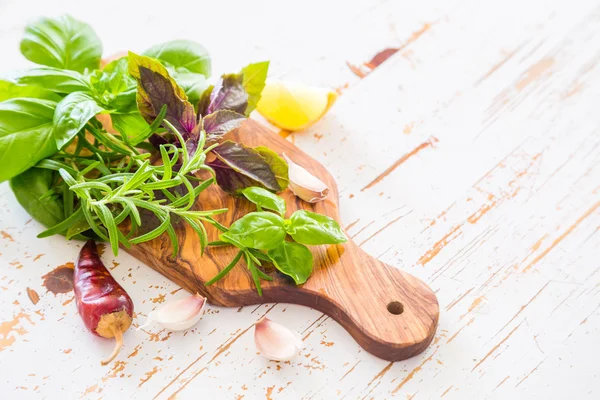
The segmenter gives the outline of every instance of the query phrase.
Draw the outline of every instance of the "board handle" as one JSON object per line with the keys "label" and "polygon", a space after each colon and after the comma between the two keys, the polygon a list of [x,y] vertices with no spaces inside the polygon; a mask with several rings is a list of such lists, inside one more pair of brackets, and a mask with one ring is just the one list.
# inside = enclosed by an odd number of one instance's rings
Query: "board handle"
{"label": "board handle", "polygon": [[392,361],[399,361],[420,353],[430,344],[436,331],[439,315],[439,306],[434,292],[421,280],[407,273],[379,261],[364,252],[354,242],[350,241],[343,245],[331,246],[325,250],[325,254],[321,254],[320,267],[311,278],[297,294],[304,294],[292,301],[315,308],[325,313],[341,324],[364,349],[381,358]]}

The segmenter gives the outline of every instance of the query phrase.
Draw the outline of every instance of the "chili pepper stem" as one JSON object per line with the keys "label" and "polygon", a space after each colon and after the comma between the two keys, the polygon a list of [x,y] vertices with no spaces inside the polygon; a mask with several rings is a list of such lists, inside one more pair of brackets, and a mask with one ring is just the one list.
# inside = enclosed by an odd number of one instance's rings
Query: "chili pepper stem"
{"label": "chili pepper stem", "polygon": [[121,311],[110,313],[102,316],[98,324],[96,331],[99,335],[105,338],[115,338],[115,346],[111,355],[105,360],[101,362],[102,365],[106,365],[112,361],[118,354],[123,344],[123,333],[130,327],[132,320],[126,311],[122,310]]}
{"label": "chili pepper stem", "polygon": [[123,344],[123,340],[122,331],[118,329],[113,329],[114,336],[116,341],[115,346],[112,353],[111,354],[108,359],[101,361],[101,365],[105,366],[106,365],[110,363],[118,354]]}

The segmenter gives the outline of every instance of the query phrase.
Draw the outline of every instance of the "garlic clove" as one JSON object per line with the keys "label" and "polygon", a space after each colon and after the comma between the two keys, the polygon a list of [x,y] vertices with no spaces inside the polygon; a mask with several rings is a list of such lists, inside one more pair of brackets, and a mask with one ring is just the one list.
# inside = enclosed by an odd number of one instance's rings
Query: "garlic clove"
{"label": "garlic clove", "polygon": [[159,307],[150,313],[147,320],[138,330],[147,326],[154,322],[171,331],[182,331],[190,328],[198,322],[202,316],[202,312],[206,302],[206,298],[198,294],[194,294],[165,304]]}
{"label": "garlic clove", "polygon": [[255,333],[254,338],[257,349],[262,355],[271,360],[282,361],[288,360],[297,355],[303,346],[302,340],[298,334],[279,324],[272,321],[264,317],[255,324]]}
{"label": "garlic clove", "polygon": [[289,187],[296,196],[309,203],[314,203],[323,200],[327,197],[329,190],[328,186],[318,178],[311,174],[305,169],[291,160],[285,153],[283,157],[288,164],[289,168],[288,172],[289,180]]}

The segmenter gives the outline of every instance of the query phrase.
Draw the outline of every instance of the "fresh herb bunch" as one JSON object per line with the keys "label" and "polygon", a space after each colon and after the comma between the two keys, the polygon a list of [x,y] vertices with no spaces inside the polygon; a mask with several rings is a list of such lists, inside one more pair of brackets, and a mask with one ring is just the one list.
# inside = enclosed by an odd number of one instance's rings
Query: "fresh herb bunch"
{"label": "fresh herb bunch", "polygon": [[[312,273],[313,269],[313,257],[311,252],[305,245],[339,244],[347,240],[342,230],[336,221],[324,215],[303,210],[295,211],[289,219],[284,219],[286,208],[285,199],[259,187],[250,187],[241,191],[246,198],[257,206],[257,211],[247,214],[233,223],[227,230],[220,234],[219,241],[208,243],[213,246],[223,246],[232,245],[240,249],[232,261],[212,279],[205,285],[211,285],[225,276],[239,261],[243,256],[250,271],[259,295],[263,295],[259,279],[270,280],[272,278],[258,268],[264,261],[272,263],[280,272],[292,278],[297,285],[305,283]],[[287,234],[294,241],[286,241]],[[275,212],[263,211],[265,209]]]}
{"label": "fresh herb bunch", "polygon": [[[191,207],[199,193],[214,182],[238,181],[225,187],[233,193],[242,189],[244,184],[263,185],[273,190],[283,190],[267,160],[277,166],[278,177],[282,172],[281,161],[276,154],[263,158],[258,151],[227,141],[222,148],[218,176],[205,162],[207,153],[215,150],[221,136],[238,126],[254,108],[264,85],[269,62],[250,64],[239,73],[224,76],[214,88],[208,86],[211,64],[206,48],[194,42],[177,40],[152,47],[141,55],[131,53],[100,68],[102,45],[92,28],[68,16],[55,19],[44,18],[27,27],[21,45],[23,56],[40,65],[10,80],[0,80],[0,151],[3,167],[0,171],[0,181],[9,179],[17,199],[32,216],[48,228],[40,237],[58,233],[70,238],[93,238],[109,241],[116,255],[119,244],[126,246],[152,239],[165,232],[172,238],[174,254],[177,250],[173,224],[177,221],[185,221],[198,233],[203,248],[207,240],[204,222],[216,224],[210,217],[226,210],[192,211]],[[153,214],[160,223],[143,234],[135,235],[143,220],[142,215]],[[214,178],[201,182],[194,173],[201,169],[209,170]],[[117,227],[127,220],[131,230],[126,234]],[[245,166],[243,157],[249,157],[252,164]]]}
{"label": "fresh herb bunch", "polygon": [[[119,247],[144,242],[165,234],[171,238],[174,257],[179,251],[174,225],[180,222],[186,223],[199,234],[202,251],[207,244],[206,222],[221,230],[220,240],[212,245],[234,245],[241,251],[208,285],[221,278],[244,257],[259,292],[261,279],[272,279],[259,268],[262,262],[270,262],[300,285],[311,275],[313,264],[312,254],[305,245],[336,244],[346,240],[338,224],[327,216],[298,210],[286,221],[284,200],[273,193],[284,190],[288,184],[288,164],[274,151],[265,147],[252,148],[223,138],[225,134],[238,127],[255,108],[265,83],[269,62],[249,64],[238,73],[223,75],[213,87],[208,85],[212,65],[206,49],[197,43],[179,40],[156,45],[139,55],[132,52],[101,67],[102,45],[92,28],[68,16],[55,19],[44,18],[27,27],[21,45],[23,55],[38,66],[10,80],[0,80],[0,182],[8,180],[17,199],[32,217],[48,228],[39,237],[61,234],[70,239],[98,239],[110,242],[115,256]],[[199,194],[214,182],[231,195],[242,195],[257,205],[258,211],[245,215],[227,228],[212,218],[227,209],[195,211],[193,207]],[[203,180],[195,173],[200,170],[208,171]]]}

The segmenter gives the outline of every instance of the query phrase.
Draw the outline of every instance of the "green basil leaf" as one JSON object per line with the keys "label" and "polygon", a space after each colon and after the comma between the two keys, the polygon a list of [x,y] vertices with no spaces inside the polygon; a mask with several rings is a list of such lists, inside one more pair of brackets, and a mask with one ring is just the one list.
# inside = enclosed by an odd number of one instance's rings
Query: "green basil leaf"
{"label": "green basil leaf", "polygon": [[283,224],[283,219],[277,215],[269,212],[255,212],[247,214],[230,225],[229,231],[220,235],[221,240],[230,242],[233,244],[240,244],[246,248],[253,248],[263,250],[268,250],[279,246],[284,240],[286,233]]}
{"label": "green basil leaf", "polygon": [[56,225],[64,220],[63,205],[62,199],[58,196],[44,196],[53,188],[56,172],[47,169],[37,168],[31,168],[26,171],[14,177],[10,181],[10,186],[20,205],[37,221],[48,228]]}
{"label": "green basil leaf", "polygon": [[112,61],[105,66],[102,70],[107,76],[108,89],[110,89],[111,93],[119,93],[135,89],[136,85],[136,81],[129,73],[128,57],[126,56]]}
{"label": "green basil leaf", "polygon": [[254,148],[270,166],[280,187],[279,191],[283,191],[288,187],[289,183],[289,178],[288,174],[289,168],[287,162],[274,151],[267,147],[263,146],[259,146]]}
{"label": "green basil leaf", "polygon": [[199,43],[187,40],[174,40],[156,45],[145,51],[143,55],[160,60],[163,64],[171,66],[177,69],[183,69],[203,76],[207,78],[211,75],[211,60],[207,49]]}
{"label": "green basil leaf", "polygon": [[201,95],[208,86],[207,80],[210,76],[211,72],[211,61],[208,51],[200,44],[192,41],[184,40],[175,40],[154,46],[144,52],[143,55],[157,59],[167,68],[175,80],[184,90],[190,102],[194,104],[198,101]]}
{"label": "green basil leaf", "polygon": [[53,137],[53,117],[57,103],[49,100],[26,98],[15,98],[0,103],[0,166],[0,182],[11,178],[23,172],[33,166],[39,161],[57,152],[56,142]]}
{"label": "green basil leaf", "polygon": [[128,57],[123,57],[108,64],[101,70],[96,70],[90,77],[91,90],[95,98],[104,104],[120,111],[138,111],[135,106],[137,86],[135,79],[129,75],[128,66]]}
{"label": "green basil leaf", "polygon": [[257,104],[260,99],[263,88],[264,89],[269,66],[269,61],[260,62],[251,64],[242,69],[243,79],[242,84],[248,95],[248,104],[245,111],[245,115],[247,116],[255,109]]}
{"label": "green basil leaf", "polygon": [[39,86],[51,91],[65,94],[80,91],[89,92],[91,88],[87,79],[79,72],[50,67],[39,67],[29,70],[25,75],[17,77],[17,83],[25,85],[34,85]]}
{"label": "green basil leaf", "polygon": [[297,210],[291,217],[289,223],[286,227],[287,231],[296,242],[309,245],[336,244],[345,242],[347,239],[339,225],[336,221],[324,215],[303,210]]}
{"label": "green basil leaf", "polygon": [[196,105],[204,91],[209,87],[208,80],[202,75],[180,70],[174,70],[171,68],[167,68],[177,83],[185,92],[189,102]]}
{"label": "green basil leaf", "polygon": [[242,190],[241,193],[250,201],[260,207],[278,212],[282,216],[284,216],[286,209],[286,205],[284,199],[276,195],[265,189],[258,187],[250,187]]}
{"label": "green basil leaf", "polygon": [[[151,138],[161,125],[167,113],[167,106],[163,104],[163,107],[152,124],[147,124],[138,112],[133,112],[126,115],[124,120],[120,118],[116,126],[122,129],[119,131],[123,134],[127,135],[129,143],[137,146],[141,148],[142,145],[147,145],[152,149],[156,148],[149,142],[144,142],[148,139]],[[169,169],[175,162],[174,160],[173,163],[169,162]],[[161,153],[164,151],[161,147]]]}
{"label": "green basil leaf", "polygon": [[277,269],[284,274],[289,276],[294,279],[295,283],[298,285],[305,283],[312,273],[313,269],[313,256],[310,250],[304,245],[292,242],[284,242],[281,245],[268,251],[268,254]]}
{"label": "green basil leaf", "polygon": [[227,233],[223,233],[219,236],[221,240],[217,241],[219,243],[227,243],[228,245],[232,245],[240,249],[245,249],[246,246],[240,242],[236,240],[236,238],[230,235],[227,235]]}
{"label": "green basil leaf", "polygon": [[38,86],[24,86],[8,81],[0,80],[0,102],[15,98],[36,98],[56,101],[60,101],[61,97],[55,93]]}
{"label": "green basil leaf", "polygon": [[70,94],[57,104],[53,122],[54,131],[53,135],[56,142],[57,148],[61,149],[85,126],[87,122],[97,114],[105,111],[90,95],[82,92],[75,92]]}
{"label": "green basil leaf", "polygon": [[[149,129],[150,125],[145,120],[137,111],[133,111],[125,114],[111,114],[111,118],[113,126],[116,130],[131,139],[138,137],[144,132]],[[131,141],[134,145],[139,143],[139,141]]]}
{"label": "green basil leaf", "polygon": [[86,69],[98,69],[102,53],[102,44],[93,29],[88,25],[69,16],[64,15],[55,19],[49,18],[43,18],[26,27],[24,37],[20,44],[21,51],[26,58],[35,63],[57,68],[67,69],[82,72]]}

